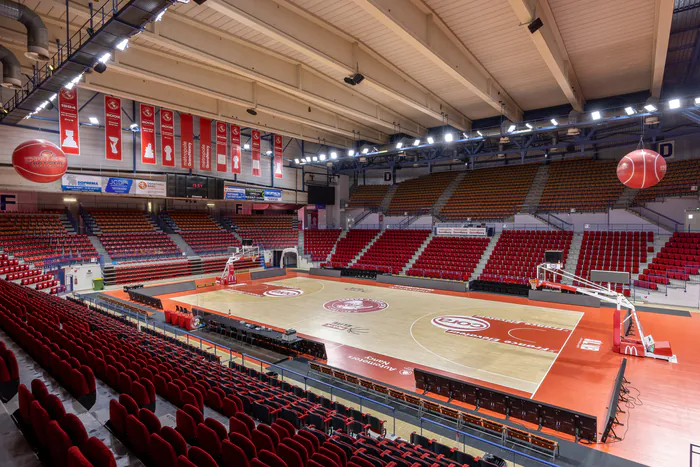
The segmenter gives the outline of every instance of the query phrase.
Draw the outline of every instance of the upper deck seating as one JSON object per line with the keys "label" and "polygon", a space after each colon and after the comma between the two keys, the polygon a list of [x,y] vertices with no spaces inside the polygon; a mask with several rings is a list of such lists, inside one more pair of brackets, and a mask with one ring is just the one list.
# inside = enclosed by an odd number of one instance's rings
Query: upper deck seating
{"label": "upper deck seating", "polygon": [[544,191],[539,202],[538,209],[542,211],[561,212],[569,212],[572,208],[578,211],[591,212],[604,211],[613,205],[622,193],[624,186],[618,179],[616,169],[617,161],[597,161],[586,159],[575,160],[551,163],[549,167],[549,173]]}
{"label": "upper deck seating", "polygon": [[230,219],[236,231],[242,239],[251,239],[255,245],[259,245],[266,249],[277,249],[298,246],[298,232],[294,226],[295,216],[291,215],[233,215]]}
{"label": "upper deck seating", "polygon": [[387,210],[387,214],[402,215],[405,213],[429,212],[429,211],[452,180],[458,175],[456,172],[441,172],[409,180],[399,183],[396,191]]}
{"label": "upper deck seating", "polygon": [[690,160],[667,162],[667,171],[663,179],[655,186],[639,191],[634,198],[634,203],[639,204],[669,197],[692,196],[698,196],[698,187],[700,184],[700,160],[696,159]]}
{"label": "upper deck seating", "polygon": [[374,184],[370,185],[359,185],[354,188],[350,194],[350,198],[347,204],[347,208],[374,208],[379,207],[387,192],[390,187],[388,184]]}
{"label": "upper deck seating", "polygon": [[435,236],[427,246],[420,256],[407,273],[410,276],[416,276],[457,280],[465,281],[469,279],[490,241],[488,237],[455,237]]}
{"label": "upper deck seating", "polygon": [[384,231],[374,244],[361,256],[355,265],[355,268],[368,270],[372,270],[394,274],[399,274],[407,263],[432,232],[429,230],[404,230],[390,229]]}

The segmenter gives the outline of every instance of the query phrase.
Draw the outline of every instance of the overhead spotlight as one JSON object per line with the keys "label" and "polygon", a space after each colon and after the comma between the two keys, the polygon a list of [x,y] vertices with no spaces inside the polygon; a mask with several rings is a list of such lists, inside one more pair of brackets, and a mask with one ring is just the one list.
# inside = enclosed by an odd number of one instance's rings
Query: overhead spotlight
{"label": "overhead spotlight", "polygon": [[305,158],[306,163],[307,162],[311,162],[311,157],[307,156]]}
{"label": "overhead spotlight", "polygon": [[509,133],[511,133],[515,131],[516,130],[516,126],[517,125],[513,124],[511,125],[510,125],[507,131]]}
{"label": "overhead spotlight", "polygon": [[300,160],[297,158],[295,158],[294,161],[297,165],[298,164],[300,163]]}
{"label": "overhead spotlight", "polygon": [[658,109],[657,108],[655,105],[651,104],[648,104],[644,106],[645,110],[646,110],[649,112],[654,112]]}
{"label": "overhead spotlight", "polygon": [[700,97],[696,97],[694,100],[695,105],[700,105]]}
{"label": "overhead spotlight", "polygon": [[53,94],[49,99],[50,102],[52,102],[56,99],[57,95],[58,94]]}
{"label": "overhead spotlight", "polygon": [[355,152],[354,149],[348,149],[347,154],[350,157],[354,156]]}
{"label": "overhead spotlight", "polygon": [[528,23],[528,30],[533,34],[543,26],[543,24],[542,20],[538,17],[533,20],[529,25]]}
{"label": "overhead spotlight", "polygon": [[344,82],[350,85],[354,86],[359,84],[364,80],[364,76],[363,75],[359,73],[355,73],[355,74],[348,76],[344,78]]}
{"label": "overhead spotlight", "polygon": [[627,115],[632,115],[636,113],[635,109],[633,107],[629,107],[629,106],[624,109]]}
{"label": "overhead spotlight", "polygon": [[129,127],[132,132],[137,132],[139,131],[139,127],[138,124],[134,123],[131,123]]}
{"label": "overhead spotlight", "polygon": [[99,121],[97,117],[91,116],[89,118],[90,123],[94,125],[99,125]]}
{"label": "overhead spotlight", "polygon": [[244,150],[248,150],[250,149],[250,145],[247,143],[245,143],[244,146]]}
{"label": "overhead spotlight", "polygon": [[116,45],[116,49],[123,51],[128,47],[128,38],[125,38]]}
{"label": "overhead spotlight", "polygon": [[253,108],[248,108],[250,109],[246,109],[246,112],[251,115],[255,116],[257,115],[257,111]]}
{"label": "overhead spotlight", "polygon": [[103,63],[105,63],[111,59],[111,54],[109,53],[104,53],[98,60],[98,62]]}
{"label": "overhead spotlight", "polygon": [[427,139],[427,143],[429,144],[433,144],[434,142],[434,138],[431,136],[430,135]]}
{"label": "overhead spotlight", "polygon": [[454,138],[454,135],[451,133],[446,133],[444,136],[445,143],[446,142],[452,142]]}
{"label": "overhead spotlight", "polygon": [[551,122],[553,126],[557,126],[558,125],[558,121],[555,119],[553,118],[549,121]]}
{"label": "overhead spotlight", "polygon": [[321,161],[325,161],[326,159],[326,154],[323,154],[323,153],[319,155],[319,160]]}
{"label": "overhead spotlight", "polygon": [[338,152],[332,151],[330,154],[330,156],[332,160],[336,160],[338,156],[337,153]]}
{"label": "overhead spotlight", "polygon": [[93,70],[98,73],[103,73],[106,71],[107,67],[104,62],[98,62],[93,66]]}
{"label": "overhead spotlight", "polygon": [[403,146],[403,144],[400,140],[396,145],[396,149],[401,149]]}
{"label": "overhead spotlight", "polygon": [[316,162],[318,161],[318,157],[317,156],[313,156],[312,159],[315,163]]}
{"label": "overhead spotlight", "polygon": [[481,137],[483,137],[483,134],[479,131],[477,129],[477,134]]}
{"label": "overhead spotlight", "polygon": [[271,156],[272,152],[273,151],[269,150],[264,153],[269,156],[270,154]]}
{"label": "overhead spotlight", "polygon": [[366,147],[362,149],[362,154],[367,154],[369,152],[369,148]]}
{"label": "overhead spotlight", "polygon": [[413,143],[413,146],[417,146],[420,145],[420,139],[415,139]]}
{"label": "overhead spotlight", "polygon": [[527,123],[526,122],[526,127],[531,130],[533,129],[533,126],[531,124]]}
{"label": "overhead spotlight", "polygon": [[672,109],[676,109],[680,107],[681,105],[680,99],[678,99],[677,98],[669,101],[669,108]]}
{"label": "overhead spotlight", "polygon": [[601,114],[600,111],[593,111],[591,114],[592,119],[594,120],[598,120],[601,118]]}
{"label": "overhead spotlight", "polygon": [[160,22],[162,19],[164,15],[167,10],[167,8],[165,8],[159,13],[158,14],[155,19],[155,22]]}

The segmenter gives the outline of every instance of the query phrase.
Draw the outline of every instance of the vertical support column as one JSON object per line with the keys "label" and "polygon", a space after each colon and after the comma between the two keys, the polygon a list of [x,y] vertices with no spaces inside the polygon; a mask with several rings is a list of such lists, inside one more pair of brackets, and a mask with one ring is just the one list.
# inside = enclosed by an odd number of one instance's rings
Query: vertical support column
{"label": "vertical support column", "polygon": [[[135,131],[132,130],[132,146],[133,168],[133,173],[136,174],[136,166],[137,162],[136,149],[136,138]],[[136,115],[136,102],[132,99],[132,122],[135,123]]]}

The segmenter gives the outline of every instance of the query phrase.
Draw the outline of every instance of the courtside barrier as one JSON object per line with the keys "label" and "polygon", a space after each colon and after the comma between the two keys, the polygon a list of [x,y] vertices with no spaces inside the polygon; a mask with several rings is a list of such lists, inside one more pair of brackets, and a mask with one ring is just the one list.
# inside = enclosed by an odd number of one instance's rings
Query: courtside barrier
{"label": "courtside barrier", "polygon": [[621,397],[621,392],[626,392],[622,385],[625,381],[624,374],[626,367],[627,359],[623,358],[615,380],[611,394],[603,434],[602,432],[601,442],[605,442],[612,432],[613,439],[621,440],[615,433],[613,427],[619,423],[617,419],[617,414],[619,410],[619,400]]}

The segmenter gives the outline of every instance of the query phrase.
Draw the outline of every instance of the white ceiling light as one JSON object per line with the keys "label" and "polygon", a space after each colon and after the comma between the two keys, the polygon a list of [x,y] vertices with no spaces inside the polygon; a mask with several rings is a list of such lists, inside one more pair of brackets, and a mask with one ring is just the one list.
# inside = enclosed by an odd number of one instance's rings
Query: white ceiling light
{"label": "white ceiling light", "polygon": [[337,157],[337,152],[333,151],[330,154],[331,159],[333,160],[337,159],[338,155]]}
{"label": "white ceiling light", "polygon": [[531,124],[527,123],[526,122],[526,127],[531,130],[533,127]]}
{"label": "white ceiling light", "polygon": [[479,131],[477,129],[477,134],[481,137],[483,137],[483,134]]}
{"label": "white ceiling light", "polygon": [[552,125],[556,126],[558,125],[558,121],[555,119],[553,118],[549,121],[553,124]]}
{"label": "white ceiling light", "polygon": [[325,161],[326,159],[326,154],[322,154],[324,153],[320,154],[319,158],[321,161]]}
{"label": "white ceiling light", "polygon": [[429,136],[427,139],[428,144],[433,144],[434,142],[434,140],[432,136]]}
{"label": "white ceiling light", "polygon": [[644,106],[645,110],[646,110],[649,112],[654,112],[658,109],[652,104],[648,104]]}
{"label": "white ceiling light", "polygon": [[354,156],[355,152],[353,149],[349,149],[347,152],[347,155],[351,157]]}
{"label": "white ceiling light", "polygon": [[52,102],[56,99],[57,95],[58,94],[53,94],[49,99],[50,102]]}
{"label": "white ceiling light", "polygon": [[695,105],[700,105],[700,97],[696,97],[694,100]]}
{"label": "white ceiling light", "polygon": [[672,109],[676,109],[680,107],[681,105],[680,99],[678,99],[677,98],[669,101],[669,108]]}
{"label": "white ceiling light", "polygon": [[513,124],[511,125],[510,125],[507,131],[509,133],[511,133],[515,131],[516,130],[516,126],[517,125]]}
{"label": "white ceiling light", "polygon": [[162,19],[164,15],[167,10],[167,8],[166,8],[158,14],[155,19],[155,22],[160,22]]}
{"label": "white ceiling light", "polygon": [[317,156],[313,156],[312,159],[315,163],[316,162],[318,161],[318,157]]}
{"label": "white ceiling light", "polygon": [[270,154],[271,156],[272,152],[273,151],[269,150],[264,153],[269,156]]}
{"label": "white ceiling light", "polygon": [[111,55],[110,53],[106,53],[100,57],[98,61],[103,64],[110,60],[111,59]]}
{"label": "white ceiling light", "polygon": [[400,140],[396,145],[396,149],[401,149],[403,146],[403,144]]}
{"label": "white ceiling light", "polygon": [[452,142],[454,138],[454,135],[451,133],[446,133],[444,136],[444,140],[447,142]]}
{"label": "white ceiling light", "polygon": [[139,127],[138,128],[138,124],[135,123],[131,123],[129,128],[130,128],[131,131],[138,131]]}
{"label": "white ceiling light", "polygon": [[311,157],[307,156],[305,158],[306,162],[310,162],[311,161]]}
{"label": "white ceiling light", "polygon": [[250,145],[247,143],[245,143],[244,146],[244,150],[248,150],[250,149]]}
{"label": "white ceiling light", "polygon": [[595,120],[599,120],[601,117],[601,113],[598,111],[593,111],[591,114],[592,119]]}
{"label": "white ceiling light", "polygon": [[369,148],[365,148],[362,150],[362,154],[367,154],[369,152]]}
{"label": "white ceiling light", "polygon": [[625,111],[627,115],[632,115],[636,113],[635,109],[632,107],[627,107],[626,106]]}
{"label": "white ceiling light", "polygon": [[420,145],[420,139],[415,139],[413,143],[413,146],[417,146]]}
{"label": "white ceiling light", "polygon": [[297,165],[298,164],[300,163],[300,160],[297,158],[295,158],[294,161]]}
{"label": "white ceiling light", "polygon": [[91,116],[89,118],[90,123],[94,125],[99,125],[99,121],[97,117]]}
{"label": "white ceiling light", "polygon": [[125,38],[116,45],[116,48],[121,51],[125,50],[128,46],[128,38]]}

